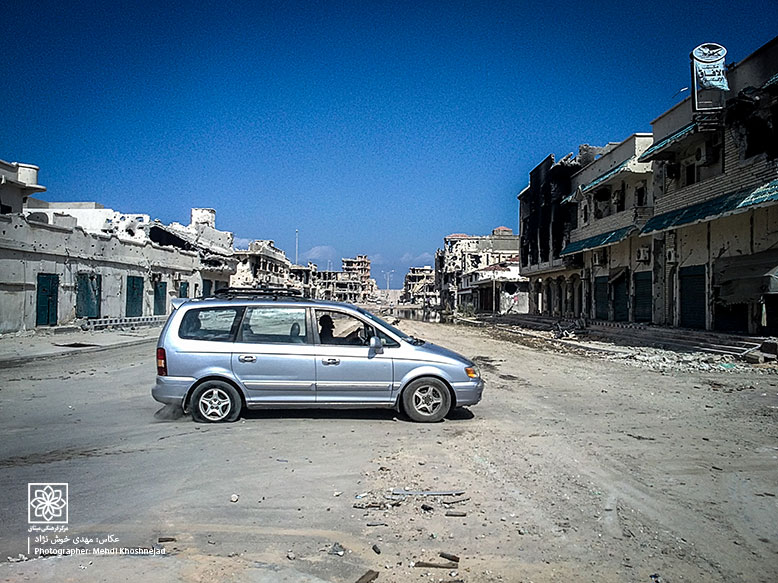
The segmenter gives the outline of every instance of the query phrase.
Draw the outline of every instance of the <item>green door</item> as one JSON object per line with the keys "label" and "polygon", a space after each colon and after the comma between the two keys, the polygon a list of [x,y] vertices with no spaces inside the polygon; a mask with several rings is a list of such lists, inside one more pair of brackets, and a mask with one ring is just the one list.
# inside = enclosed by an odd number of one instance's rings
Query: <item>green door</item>
{"label": "green door", "polygon": [[154,315],[162,315],[166,314],[166,306],[167,284],[166,282],[155,281],[154,284]]}
{"label": "green door", "polygon": [[55,326],[57,323],[57,313],[58,291],[59,279],[58,275],[54,274],[39,273],[37,277],[37,294],[36,325],[41,326]]}
{"label": "green door", "polygon": [[82,273],[78,273],[76,281],[76,316],[80,318],[99,318],[101,310],[101,276],[97,274]]}
{"label": "green door", "polygon": [[179,291],[179,297],[182,298],[188,298],[189,296],[189,282],[180,282]]}
{"label": "green door", "polygon": [[601,320],[608,320],[609,310],[608,277],[606,276],[595,277],[594,288],[595,314],[595,318]]}
{"label": "green door", "polygon": [[628,280],[626,275],[623,275],[613,283],[613,297],[614,319],[616,321],[627,321],[629,316],[628,311]]}
{"label": "green door", "polygon": [[143,296],[143,291],[144,281],[142,277],[136,276],[127,276],[127,283],[126,312],[126,317],[137,317],[142,316]]}
{"label": "green door", "polygon": [[203,283],[203,297],[210,297],[212,293],[212,281],[204,278]]}

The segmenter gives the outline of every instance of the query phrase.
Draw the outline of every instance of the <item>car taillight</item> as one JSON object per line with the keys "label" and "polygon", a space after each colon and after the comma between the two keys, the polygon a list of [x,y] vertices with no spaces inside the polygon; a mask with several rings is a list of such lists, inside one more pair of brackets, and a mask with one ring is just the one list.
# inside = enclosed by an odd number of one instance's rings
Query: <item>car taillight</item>
{"label": "car taillight", "polygon": [[157,376],[167,376],[167,366],[165,348],[157,348],[157,354],[156,352],[157,362]]}

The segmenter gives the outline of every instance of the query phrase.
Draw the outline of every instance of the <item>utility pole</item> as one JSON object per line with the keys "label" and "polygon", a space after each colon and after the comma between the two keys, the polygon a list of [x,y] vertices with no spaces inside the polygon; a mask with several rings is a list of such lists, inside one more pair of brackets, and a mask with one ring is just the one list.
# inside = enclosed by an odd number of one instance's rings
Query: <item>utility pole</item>
{"label": "utility pole", "polygon": [[299,264],[298,263],[299,238],[299,231],[297,228],[295,231],[295,265]]}

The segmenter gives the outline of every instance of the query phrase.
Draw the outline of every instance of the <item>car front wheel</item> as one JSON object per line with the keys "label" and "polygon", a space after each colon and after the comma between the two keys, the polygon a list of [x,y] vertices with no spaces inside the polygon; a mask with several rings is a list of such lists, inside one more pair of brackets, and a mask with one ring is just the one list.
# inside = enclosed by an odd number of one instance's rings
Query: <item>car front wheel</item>
{"label": "car front wheel", "polygon": [[214,380],[205,382],[196,389],[192,397],[191,408],[193,420],[199,422],[232,422],[238,419],[241,409],[241,399],[236,389],[227,382]]}
{"label": "car front wheel", "polygon": [[403,393],[403,403],[406,414],[413,420],[419,422],[438,422],[448,413],[451,406],[451,397],[448,389],[442,381],[432,378],[422,378],[411,382]]}

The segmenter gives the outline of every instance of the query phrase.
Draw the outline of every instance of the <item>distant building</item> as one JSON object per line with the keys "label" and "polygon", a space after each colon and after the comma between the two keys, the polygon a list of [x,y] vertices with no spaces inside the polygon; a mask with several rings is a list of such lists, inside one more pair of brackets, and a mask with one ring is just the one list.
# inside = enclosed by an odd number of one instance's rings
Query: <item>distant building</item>
{"label": "distant building", "polygon": [[458,290],[464,286],[463,278],[464,274],[483,267],[510,259],[519,253],[520,238],[508,227],[496,227],[489,236],[473,236],[457,233],[445,237],[443,248],[437,250],[435,258],[435,285],[440,297],[440,305],[443,310],[458,310]]}
{"label": "distant building", "polygon": [[250,242],[248,250],[236,250],[235,255],[239,260],[236,273],[231,277],[230,283],[231,287],[269,287],[292,288],[297,287],[291,275],[292,265],[284,251],[276,247],[273,240],[256,240]]}
{"label": "distant building", "polygon": [[374,296],[377,289],[377,285],[374,279],[371,278],[371,262],[367,255],[358,255],[354,258],[342,258],[342,272],[349,274],[353,274],[354,277],[359,280],[361,286],[360,295],[357,301],[361,303],[365,301],[370,297]]}
{"label": "distant building", "polygon": [[528,313],[528,279],[520,274],[521,266],[519,256],[517,255],[503,261],[470,271],[463,274],[460,285],[457,290],[457,304],[462,312],[471,310],[475,313],[490,313],[494,314],[517,313]]}
{"label": "distant building", "polygon": [[439,304],[439,295],[435,287],[435,272],[432,266],[424,266],[422,267],[411,267],[405,277],[403,289],[401,297],[401,301],[405,303],[422,305],[423,306],[435,306]]}

